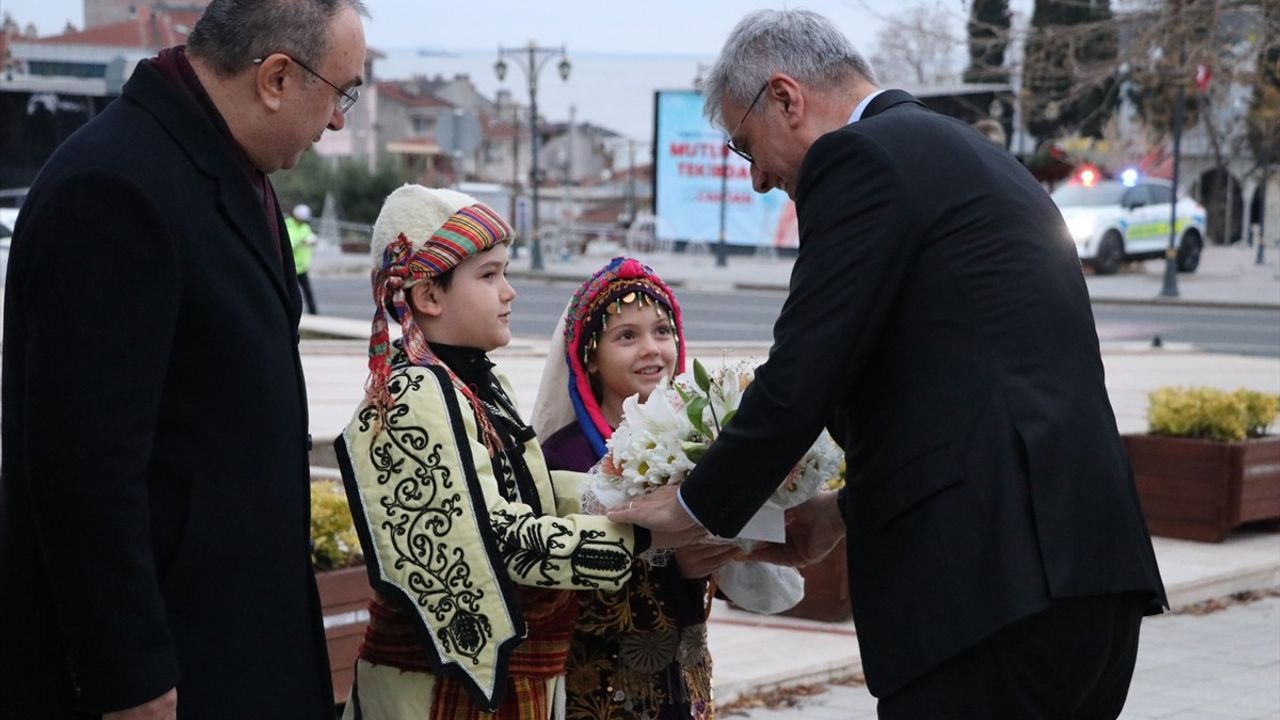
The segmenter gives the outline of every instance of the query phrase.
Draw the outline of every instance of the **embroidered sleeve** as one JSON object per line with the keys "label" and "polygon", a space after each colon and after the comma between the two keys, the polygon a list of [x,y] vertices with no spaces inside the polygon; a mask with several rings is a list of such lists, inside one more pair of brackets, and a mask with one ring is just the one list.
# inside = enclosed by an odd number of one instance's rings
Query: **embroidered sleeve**
{"label": "embroidered sleeve", "polygon": [[[475,460],[475,479],[479,482],[488,506],[491,523],[511,579],[520,584],[562,589],[620,589],[629,579],[636,546],[635,530],[631,526],[615,524],[600,516],[578,514],[579,506],[577,495],[581,474],[556,472],[551,477],[556,515],[539,515],[527,504],[507,501],[499,490],[495,473],[483,443],[478,441],[472,413],[462,412],[466,438],[470,438],[470,454]],[[515,397],[506,377],[498,376],[509,397]],[[535,440],[526,446],[526,452],[540,452]],[[537,468],[546,467],[540,460],[529,464]],[[543,500],[542,506],[549,509],[553,505]]]}
{"label": "embroidered sleeve", "polygon": [[586,475],[576,472],[557,470],[552,470],[550,474],[556,502],[557,514],[563,516],[581,512],[581,488]]}
{"label": "embroidered sleeve", "polygon": [[[620,589],[629,578],[635,547],[634,530],[629,526],[615,524],[600,516],[569,514],[560,516],[538,515],[526,504],[503,499],[483,444],[469,432],[471,456],[480,459],[475,466],[475,480],[479,483],[488,506],[489,519],[496,536],[498,547],[511,579],[520,584],[563,589]],[[570,509],[569,505],[557,498],[556,507]]]}
{"label": "embroidered sleeve", "polygon": [[[491,526],[495,534],[499,553],[511,580],[519,584],[548,588],[618,590],[628,581],[635,552],[635,530],[630,526],[613,523],[600,516],[573,514],[557,515],[537,514],[529,504],[508,501],[500,490],[494,467],[476,429],[474,416],[462,398],[449,387],[449,395],[459,403],[461,428],[455,428],[454,439],[460,443],[465,437],[469,456],[473,459],[467,479],[479,485],[486,503]],[[559,509],[560,503],[544,497],[540,505],[546,510]],[[532,441],[525,452],[540,452]],[[541,461],[530,465],[542,466]]]}
{"label": "embroidered sleeve", "polygon": [[523,505],[511,503],[492,509],[491,518],[509,574],[516,583],[566,589],[595,589],[616,590],[622,587],[629,576],[634,553],[632,531],[598,516],[572,515],[562,517],[536,516]]}

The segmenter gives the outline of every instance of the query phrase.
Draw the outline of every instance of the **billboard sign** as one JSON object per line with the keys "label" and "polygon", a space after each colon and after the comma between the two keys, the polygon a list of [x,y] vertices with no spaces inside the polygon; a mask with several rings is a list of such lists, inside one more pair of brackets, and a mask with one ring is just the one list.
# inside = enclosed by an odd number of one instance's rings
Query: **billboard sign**
{"label": "billboard sign", "polygon": [[702,115],[703,96],[692,90],[662,91],[655,92],[654,209],[662,233],[677,241],[716,242],[719,238],[721,203],[724,202],[726,242],[733,245],[764,247],[796,247],[797,233],[794,205],[782,191],[774,190],[762,195],[752,190],[749,163],[725,148],[725,132],[711,125]]}

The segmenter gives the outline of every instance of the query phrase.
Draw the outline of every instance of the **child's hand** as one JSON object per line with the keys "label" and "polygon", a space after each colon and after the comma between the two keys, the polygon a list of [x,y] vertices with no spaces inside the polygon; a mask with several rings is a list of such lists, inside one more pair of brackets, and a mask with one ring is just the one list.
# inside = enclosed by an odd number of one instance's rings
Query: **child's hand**
{"label": "child's hand", "polygon": [[708,576],[727,563],[742,558],[742,550],[734,543],[717,542],[692,545],[674,550],[676,561],[682,576],[687,579],[700,579]]}
{"label": "child's hand", "polygon": [[620,477],[622,474],[622,468],[615,463],[612,453],[606,453],[600,463],[600,471],[605,475],[612,477]]}

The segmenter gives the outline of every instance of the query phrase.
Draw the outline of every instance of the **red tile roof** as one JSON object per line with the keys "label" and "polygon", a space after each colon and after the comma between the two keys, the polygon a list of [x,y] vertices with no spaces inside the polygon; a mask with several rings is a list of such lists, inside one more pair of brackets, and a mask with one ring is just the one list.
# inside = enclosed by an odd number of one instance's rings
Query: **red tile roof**
{"label": "red tile roof", "polygon": [[147,49],[158,49],[185,43],[191,28],[202,14],[197,11],[153,11],[146,6],[140,6],[134,19],[127,21],[64,34],[36,39],[36,43],[63,45],[87,45]]}
{"label": "red tile roof", "polygon": [[381,81],[376,84],[379,96],[409,107],[428,108],[453,108],[452,104],[433,95],[427,94],[417,94],[410,92],[394,81]]}

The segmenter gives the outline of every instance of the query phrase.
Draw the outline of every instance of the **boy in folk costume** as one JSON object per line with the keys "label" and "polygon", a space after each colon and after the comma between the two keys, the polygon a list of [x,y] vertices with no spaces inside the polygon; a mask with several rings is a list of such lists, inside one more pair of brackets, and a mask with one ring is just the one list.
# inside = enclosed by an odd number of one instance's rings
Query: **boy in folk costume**
{"label": "boy in folk costume", "polygon": [[[649,545],[648,533],[595,516],[561,514],[576,509],[576,492],[556,493],[532,429],[521,420],[505,378],[495,374],[485,353],[508,343],[511,304],[516,294],[505,278],[511,229],[494,211],[462,193],[407,185],[390,194],[374,227],[372,249],[375,308],[366,397],[336,445],[375,594],[346,717],[371,719],[481,717],[545,719],[563,714],[562,677],[576,610],[573,590],[617,590],[628,580],[634,556]],[[400,322],[403,340],[390,343],[386,314]],[[575,477],[558,478],[573,487]]]}

